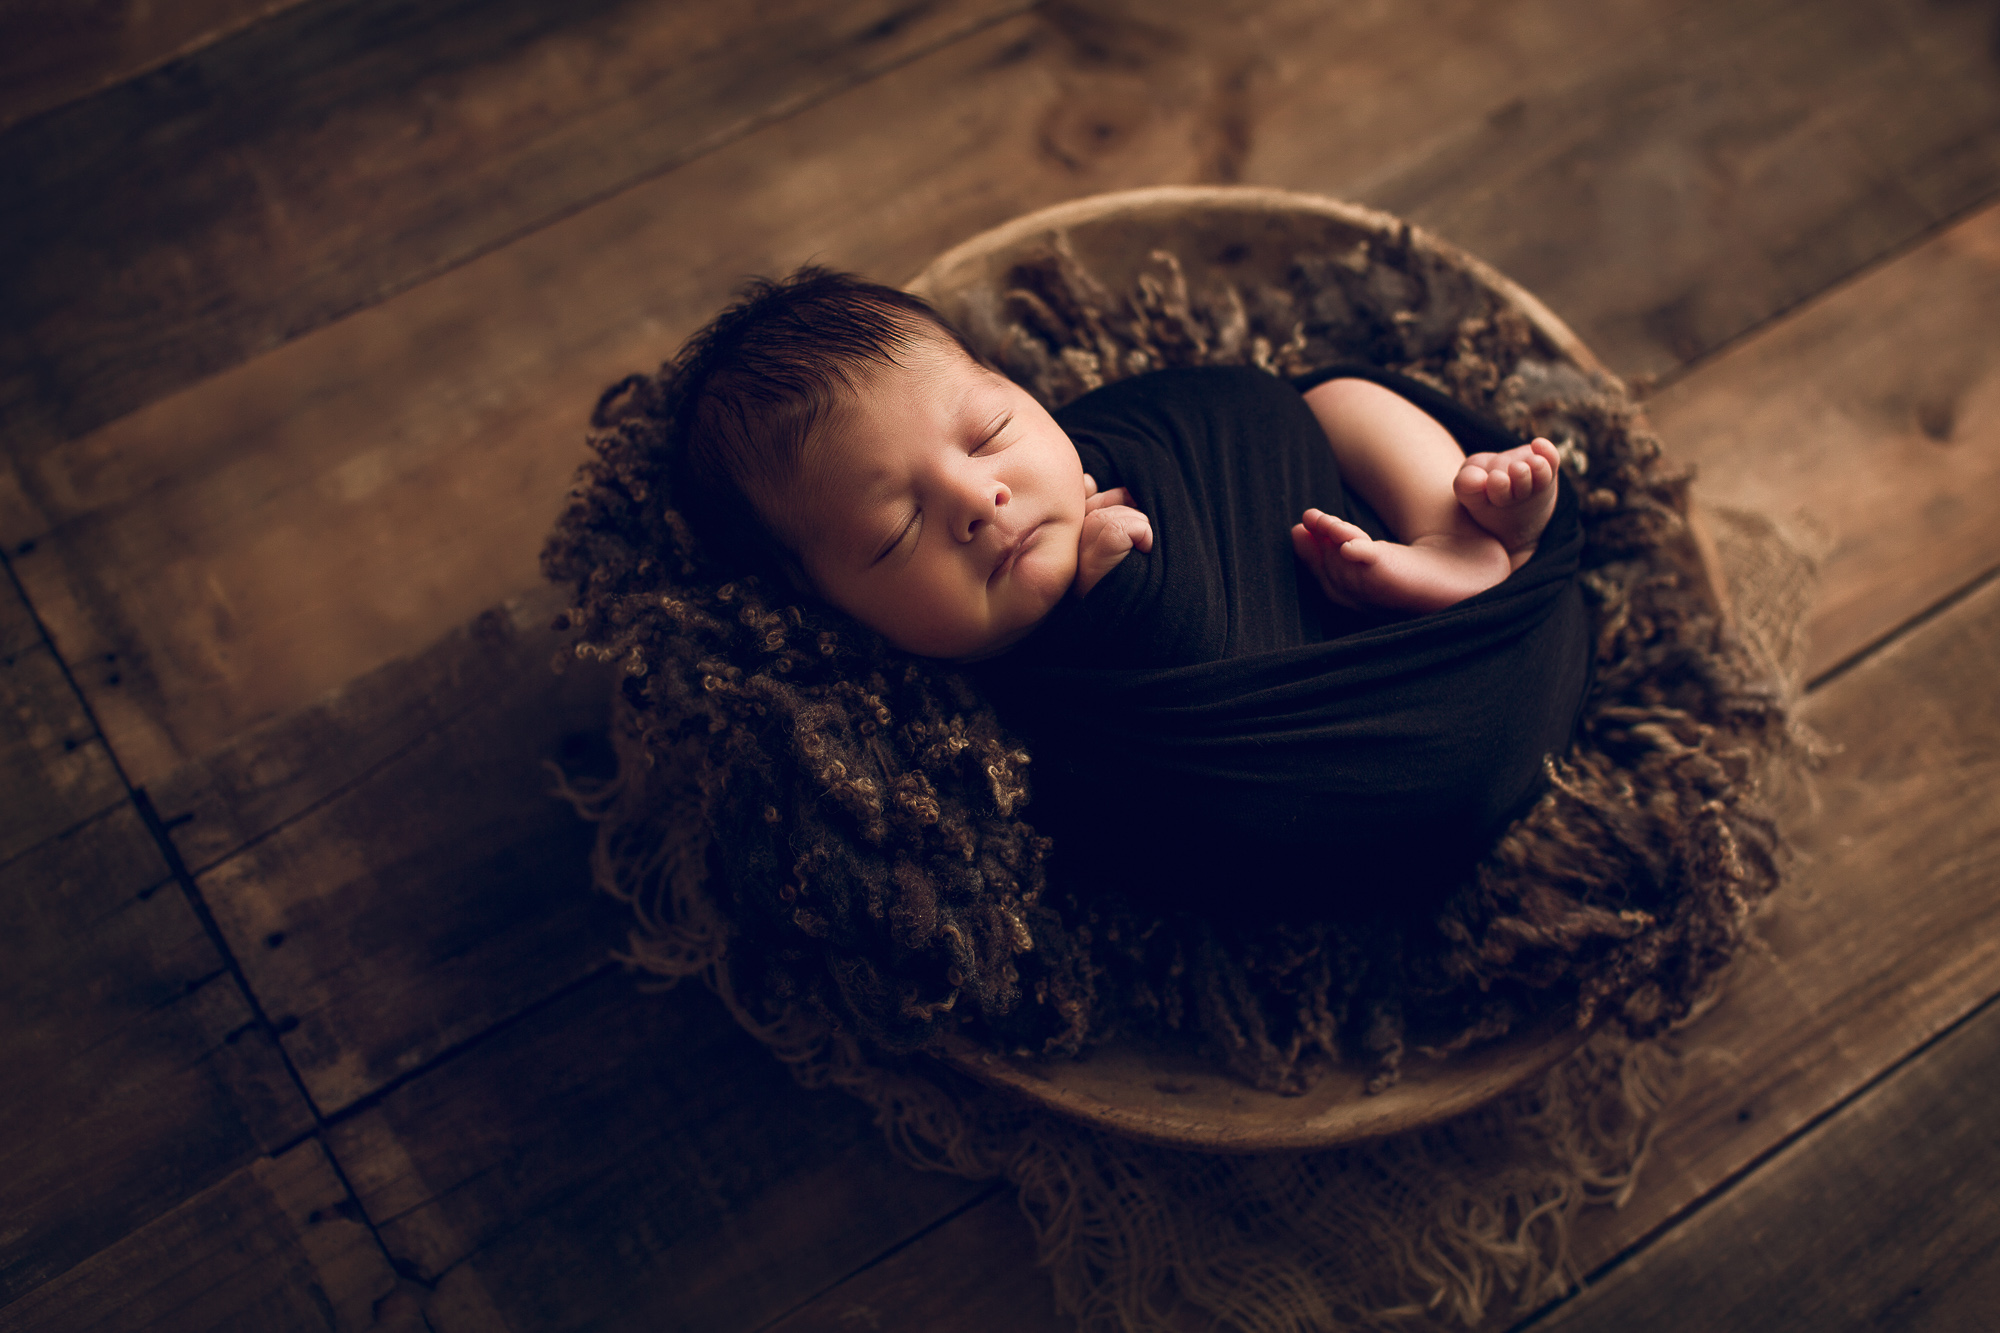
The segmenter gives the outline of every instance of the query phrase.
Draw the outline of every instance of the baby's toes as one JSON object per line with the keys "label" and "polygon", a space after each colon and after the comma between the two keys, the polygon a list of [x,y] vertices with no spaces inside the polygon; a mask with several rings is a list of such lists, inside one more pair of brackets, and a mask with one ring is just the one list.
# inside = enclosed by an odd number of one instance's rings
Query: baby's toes
{"label": "baby's toes", "polygon": [[1531,497],[1535,489],[1533,469],[1527,457],[1522,457],[1511,462],[1508,469],[1514,499],[1517,504]]}
{"label": "baby's toes", "polygon": [[1343,520],[1313,508],[1305,512],[1304,525],[1317,540],[1328,546],[1337,546],[1361,531],[1357,528]]}
{"label": "baby's toes", "polygon": [[1496,507],[1508,507],[1514,504],[1516,499],[1513,475],[1514,465],[1496,467],[1489,471],[1485,491],[1488,502]]}
{"label": "baby's toes", "polygon": [[1545,491],[1553,484],[1555,477],[1555,464],[1538,451],[1527,460],[1531,476],[1531,490],[1535,495]]}
{"label": "baby's toes", "polygon": [[1483,498],[1487,496],[1490,476],[1485,464],[1475,461],[1479,457],[1491,460],[1490,454],[1469,458],[1454,477],[1453,484],[1454,493],[1463,501]]}
{"label": "baby's toes", "polygon": [[1375,557],[1371,554],[1364,556],[1358,552],[1372,551],[1376,543],[1364,530],[1353,524],[1340,520],[1334,520],[1333,542],[1342,555],[1350,559],[1371,563]]}

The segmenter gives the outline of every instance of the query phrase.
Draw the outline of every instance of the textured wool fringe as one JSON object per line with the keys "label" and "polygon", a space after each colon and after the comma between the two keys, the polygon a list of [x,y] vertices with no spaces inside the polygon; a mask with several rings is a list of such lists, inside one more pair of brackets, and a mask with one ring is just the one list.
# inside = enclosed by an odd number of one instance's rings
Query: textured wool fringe
{"label": "textured wool fringe", "polygon": [[912,1166],[978,1179],[1004,1177],[1014,1184],[1060,1307],[1090,1333],[1209,1329],[1291,1333],[1478,1325],[1493,1313],[1522,1313],[1567,1291],[1579,1278],[1569,1250],[1572,1228],[1586,1206],[1623,1204],[1633,1188],[1657,1118],[1681,1075],[1672,1045],[1603,1031],[1537,1082],[1454,1122],[1382,1141],[1323,1152],[1227,1156],[1159,1148],[1081,1126],[961,1078],[935,1062],[870,1054],[857,1039],[796,1008],[775,1016],[754,1012],[731,981],[727,923],[703,888],[701,830],[673,819],[668,776],[633,784],[630,770],[601,787],[561,789],[582,814],[623,831],[621,841],[601,841],[592,867],[599,887],[629,902],[646,925],[627,960],[669,981],[701,977],[744,1028],[771,1049],[806,1087],[837,1087],[871,1105],[893,1151]]}

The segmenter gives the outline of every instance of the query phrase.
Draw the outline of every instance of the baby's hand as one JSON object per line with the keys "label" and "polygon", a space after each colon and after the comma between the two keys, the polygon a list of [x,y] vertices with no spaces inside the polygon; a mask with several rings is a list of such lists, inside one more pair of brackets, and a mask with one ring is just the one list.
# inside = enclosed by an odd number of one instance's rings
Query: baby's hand
{"label": "baby's hand", "polygon": [[1153,543],[1152,527],[1146,516],[1132,506],[1130,493],[1122,487],[1099,493],[1093,478],[1085,474],[1086,511],[1080,535],[1077,572],[1071,590],[1079,597],[1084,596],[1135,548],[1141,551],[1150,551]]}

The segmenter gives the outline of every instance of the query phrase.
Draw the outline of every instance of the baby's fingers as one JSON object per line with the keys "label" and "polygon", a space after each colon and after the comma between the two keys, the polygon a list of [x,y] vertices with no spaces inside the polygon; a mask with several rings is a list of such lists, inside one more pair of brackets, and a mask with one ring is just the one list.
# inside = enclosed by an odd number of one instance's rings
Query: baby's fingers
{"label": "baby's fingers", "polygon": [[1102,577],[1118,564],[1134,549],[1150,551],[1154,542],[1149,520],[1141,512],[1124,506],[1112,505],[1087,513],[1083,523],[1079,546],[1077,575],[1072,586],[1076,596],[1086,595]]}
{"label": "baby's fingers", "polygon": [[1296,558],[1316,574],[1322,573],[1323,549],[1303,522],[1291,527],[1290,534]]}
{"label": "baby's fingers", "polygon": [[1086,513],[1093,512],[1100,509],[1115,506],[1133,506],[1133,500],[1127,488],[1118,486],[1109,491],[1097,492],[1093,488],[1086,494]]}
{"label": "baby's fingers", "polygon": [[1119,532],[1131,546],[1142,551],[1150,551],[1153,543],[1153,533],[1149,518],[1138,510],[1124,505],[1113,505],[1094,512],[1090,517]]}

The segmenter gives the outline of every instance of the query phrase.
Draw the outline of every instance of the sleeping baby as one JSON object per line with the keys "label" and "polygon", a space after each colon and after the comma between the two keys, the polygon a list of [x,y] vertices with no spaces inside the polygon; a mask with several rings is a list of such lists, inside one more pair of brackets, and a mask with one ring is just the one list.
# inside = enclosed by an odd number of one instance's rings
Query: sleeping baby
{"label": "sleeping baby", "polygon": [[1581,529],[1552,443],[1521,440],[1420,383],[1367,367],[1333,367],[1290,382],[1248,367],[1154,371],[1102,388],[1053,413],[988,365],[929,306],[903,292],[811,268],[779,283],[760,283],[691,340],[677,362],[676,503],[711,550],[838,607],[906,652],[965,664],[1035,756],[1034,824],[1056,838],[1051,875],[1176,905],[1271,916],[1421,908],[1450,886],[1541,791],[1544,758],[1565,748],[1588,683],[1588,633],[1575,583]]}

